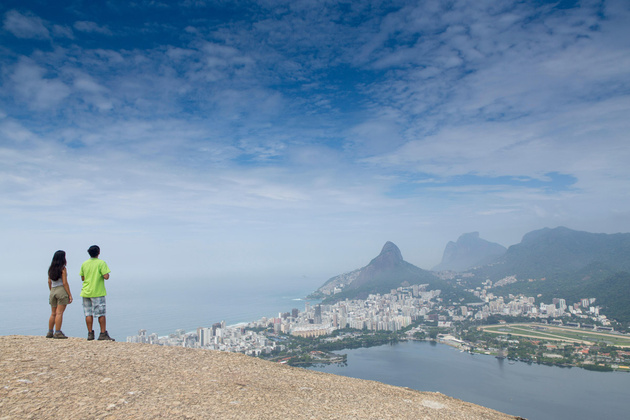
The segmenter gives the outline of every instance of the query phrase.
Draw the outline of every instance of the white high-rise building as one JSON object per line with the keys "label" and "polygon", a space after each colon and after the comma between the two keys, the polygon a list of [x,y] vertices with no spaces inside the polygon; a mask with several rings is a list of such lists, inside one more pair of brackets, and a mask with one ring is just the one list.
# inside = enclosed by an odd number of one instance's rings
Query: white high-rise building
{"label": "white high-rise building", "polygon": [[198,339],[199,344],[201,347],[205,347],[211,344],[212,342],[212,328],[207,328],[201,327],[197,329]]}

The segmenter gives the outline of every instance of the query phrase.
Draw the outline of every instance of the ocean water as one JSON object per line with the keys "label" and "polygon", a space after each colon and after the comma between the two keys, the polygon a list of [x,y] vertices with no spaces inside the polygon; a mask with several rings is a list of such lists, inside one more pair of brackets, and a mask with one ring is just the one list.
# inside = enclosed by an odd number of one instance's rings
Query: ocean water
{"label": "ocean water", "polygon": [[[242,282],[234,278],[219,282],[187,282],[179,281],[136,284],[112,281],[107,284],[107,328],[111,336],[120,341],[125,341],[127,336],[137,334],[139,329],[146,329],[148,333],[166,335],[178,329],[192,331],[199,327],[209,327],[214,323],[224,321],[229,325],[257,320],[264,316],[269,317],[277,316],[279,312],[287,312],[294,308],[304,311],[305,301],[301,299],[314,289],[310,285],[292,284],[280,286],[277,282],[266,280]],[[50,314],[47,285],[34,291],[22,291],[0,295],[0,335],[45,335]],[[80,284],[71,282],[70,286],[75,301],[66,307],[62,329],[67,336],[82,337],[87,335],[80,294]],[[95,329],[99,330],[95,319]]]}

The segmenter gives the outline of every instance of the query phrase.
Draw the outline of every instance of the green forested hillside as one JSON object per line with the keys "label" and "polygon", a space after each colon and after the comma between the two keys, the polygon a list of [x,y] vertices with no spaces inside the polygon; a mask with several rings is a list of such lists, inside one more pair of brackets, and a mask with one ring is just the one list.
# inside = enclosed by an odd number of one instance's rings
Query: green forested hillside
{"label": "green forested hillside", "polygon": [[630,234],[599,234],[576,231],[562,227],[552,229],[547,228],[531,232],[525,235],[520,243],[509,247],[506,253],[493,264],[480,268],[474,272],[494,281],[509,275],[516,275],[521,279],[535,279],[544,277],[548,278],[576,272],[592,264],[599,264],[609,268],[612,272],[623,271],[630,271]]}
{"label": "green forested hillside", "polygon": [[610,318],[626,323],[630,323],[630,273],[626,272],[620,272],[589,284],[585,290],[585,293],[589,293],[592,296],[597,298],[597,303],[603,306],[603,313]]}
{"label": "green forested hillside", "polygon": [[630,322],[630,282],[628,278],[630,271],[630,234],[598,234],[575,231],[561,227],[553,229],[544,229],[532,232],[524,236],[521,243],[510,247],[504,256],[495,263],[473,271],[475,275],[473,283],[478,284],[488,278],[495,282],[507,276],[515,276],[520,281],[492,291],[499,294],[520,293],[530,296],[542,295],[541,300],[548,301],[555,297],[564,298],[573,303],[582,298],[593,297],[597,298],[597,305],[602,306],[604,314],[621,322]]}

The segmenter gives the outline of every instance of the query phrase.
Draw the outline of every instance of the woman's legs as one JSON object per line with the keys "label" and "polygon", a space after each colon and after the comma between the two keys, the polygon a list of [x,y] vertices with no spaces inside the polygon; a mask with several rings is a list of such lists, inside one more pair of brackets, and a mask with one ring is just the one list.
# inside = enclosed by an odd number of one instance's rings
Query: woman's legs
{"label": "woman's legs", "polygon": [[51,307],[51,314],[49,318],[49,331],[52,331],[55,325],[56,313],[57,307],[55,306],[56,307]]}
{"label": "woman's legs", "polygon": [[60,331],[63,319],[63,314],[65,310],[66,306],[67,305],[63,305],[59,304],[56,309],[56,314],[54,319],[55,327],[55,331]]}

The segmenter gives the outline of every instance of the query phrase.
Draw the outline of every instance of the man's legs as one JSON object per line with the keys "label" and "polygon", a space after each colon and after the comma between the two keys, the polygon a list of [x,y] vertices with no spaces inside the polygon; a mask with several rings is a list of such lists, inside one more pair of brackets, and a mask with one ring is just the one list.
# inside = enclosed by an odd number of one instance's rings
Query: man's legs
{"label": "man's legs", "polygon": [[103,340],[116,341],[110,337],[106,329],[106,300],[105,296],[92,299],[94,310],[93,315],[98,317],[99,326],[101,331],[98,340]]}
{"label": "man's legs", "polygon": [[93,316],[89,315],[91,316],[86,316],[86,324],[88,332],[92,332],[93,326]]}
{"label": "man's legs", "polygon": [[94,316],[92,300],[93,299],[89,298],[83,297],[82,302],[88,333],[88,340],[94,340],[93,321],[93,314]]}
{"label": "man's legs", "polygon": [[98,319],[101,331],[101,332],[98,338],[98,340],[104,340],[115,341],[114,339],[110,337],[106,329],[106,318],[104,315],[99,317]]}
{"label": "man's legs", "polygon": [[100,326],[101,333],[105,333],[106,331],[106,318],[105,316],[101,316],[97,318]]}

